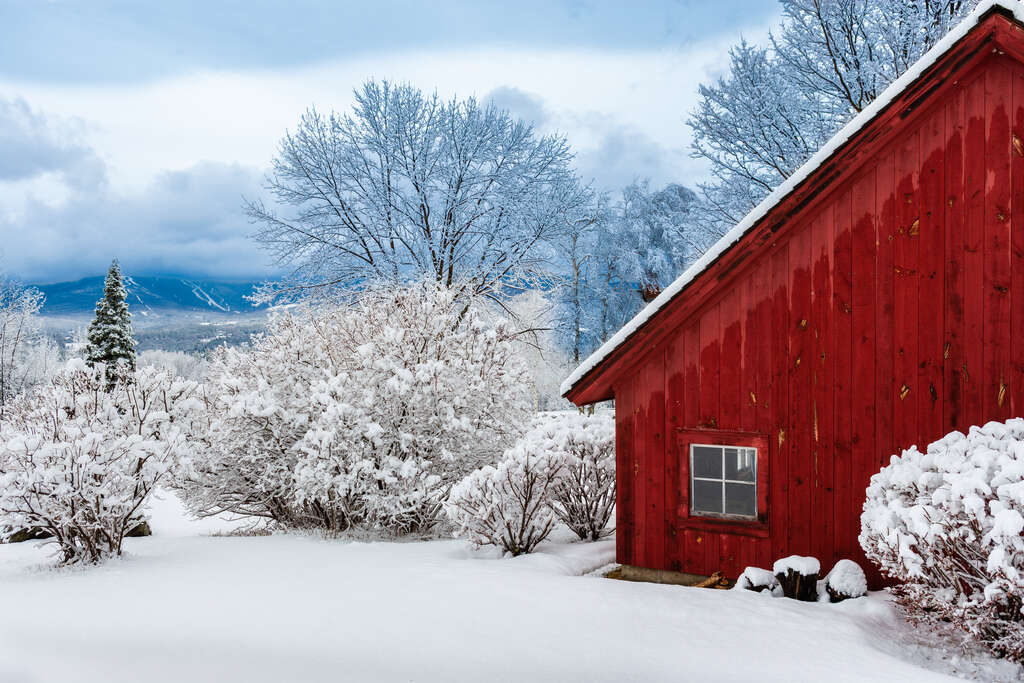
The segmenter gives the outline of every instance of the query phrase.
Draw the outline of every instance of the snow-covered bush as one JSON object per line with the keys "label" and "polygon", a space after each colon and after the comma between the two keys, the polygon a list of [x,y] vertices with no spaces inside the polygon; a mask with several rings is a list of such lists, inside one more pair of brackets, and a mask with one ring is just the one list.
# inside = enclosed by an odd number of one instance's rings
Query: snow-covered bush
{"label": "snow-covered bush", "polygon": [[373,287],[348,304],[322,305],[280,315],[270,322],[267,333],[254,339],[250,348],[221,349],[213,358],[207,389],[211,423],[204,437],[206,456],[197,475],[184,486],[191,502],[203,514],[225,511],[268,517],[290,526],[343,530],[353,526],[398,534],[429,529],[438,521],[441,505],[451,485],[501,452],[528,414],[531,389],[528,374],[513,350],[513,333],[505,323],[490,317],[484,305],[428,281],[403,287]]}
{"label": "snow-covered bush", "polygon": [[615,444],[614,417],[612,412],[602,411],[590,415],[577,412],[555,413],[541,418],[538,425],[523,437],[524,447],[535,453],[548,453],[562,462],[561,474],[551,491],[551,504],[556,516],[583,540],[597,540],[612,531],[607,528],[616,500]]}
{"label": "snow-covered bush", "polygon": [[561,520],[582,539],[597,540],[609,532],[606,528],[615,503],[614,421],[611,413],[602,412],[588,416],[577,412],[542,414],[495,467],[488,466],[469,475],[453,489],[446,510],[456,528],[455,535],[466,537],[478,545],[489,544],[498,545],[515,555],[529,552],[549,534],[555,522]]}
{"label": "snow-covered bush", "polygon": [[474,471],[453,487],[445,507],[456,536],[466,538],[475,545],[496,545],[515,556],[531,552],[554,528],[557,518],[550,504],[550,494],[562,472],[562,458],[550,452],[533,450],[525,439],[506,452],[498,464]]}
{"label": "snow-covered bush", "polygon": [[0,427],[0,525],[6,535],[25,529],[39,529],[50,534],[57,543],[64,563],[94,563],[120,552],[124,534],[145,520],[144,506],[152,490],[178,468],[187,466],[187,434],[195,430],[191,422],[198,406],[195,396],[198,385],[152,369],[144,369],[108,387],[102,363],[91,368],[80,360],[72,360],[53,380],[14,402]]}
{"label": "snow-covered bush", "polygon": [[929,446],[924,454],[912,446],[872,477],[862,515],[861,546],[886,575],[904,582],[896,591],[902,605],[913,618],[948,620],[963,627],[970,635],[1000,655],[1019,661],[1024,660],[1024,515],[1024,420],[1018,419],[972,427],[967,435],[954,431]]}
{"label": "snow-covered bush", "polygon": [[179,351],[174,351],[151,349],[138,353],[137,363],[138,367],[149,366],[169,371],[176,376],[190,380],[201,381],[207,371],[208,363],[204,357],[196,354]]}

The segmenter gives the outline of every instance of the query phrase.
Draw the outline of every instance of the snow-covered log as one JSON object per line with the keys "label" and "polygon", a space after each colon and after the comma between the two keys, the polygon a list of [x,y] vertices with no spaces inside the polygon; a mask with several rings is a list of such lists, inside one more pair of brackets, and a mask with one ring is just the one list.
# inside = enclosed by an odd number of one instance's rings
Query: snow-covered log
{"label": "snow-covered log", "polygon": [[775,561],[772,571],[778,581],[784,596],[803,601],[815,601],[817,597],[817,584],[820,567],[819,561],[813,557],[806,557],[794,555]]}
{"label": "snow-covered log", "polygon": [[746,567],[742,573],[738,578],[735,585],[736,589],[748,590],[756,592],[761,592],[766,590],[773,594],[780,589],[779,582],[773,573],[767,570],[756,567]]}
{"label": "snow-covered log", "polygon": [[867,583],[864,571],[856,562],[848,559],[840,559],[825,578],[825,588],[831,602],[835,603],[848,599],[862,597],[867,594]]}

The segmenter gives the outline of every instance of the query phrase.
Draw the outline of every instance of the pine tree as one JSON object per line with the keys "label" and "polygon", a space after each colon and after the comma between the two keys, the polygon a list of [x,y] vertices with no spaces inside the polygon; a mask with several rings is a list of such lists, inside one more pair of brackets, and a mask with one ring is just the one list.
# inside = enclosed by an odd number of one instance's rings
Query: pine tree
{"label": "pine tree", "polygon": [[131,317],[126,300],[127,295],[119,265],[115,258],[110,267],[105,280],[104,295],[96,304],[95,317],[88,327],[87,343],[85,351],[86,359],[89,364],[104,363],[107,368],[108,381],[113,382],[117,371],[134,371],[136,363],[136,342],[133,336]]}

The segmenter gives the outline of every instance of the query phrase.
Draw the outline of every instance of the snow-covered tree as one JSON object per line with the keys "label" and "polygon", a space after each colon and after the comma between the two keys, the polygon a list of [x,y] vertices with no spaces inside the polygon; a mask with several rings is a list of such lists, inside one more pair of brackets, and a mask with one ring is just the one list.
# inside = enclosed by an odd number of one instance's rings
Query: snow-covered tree
{"label": "snow-covered tree", "polygon": [[136,360],[135,342],[130,313],[127,302],[127,294],[119,264],[116,259],[112,263],[105,278],[104,295],[96,304],[95,315],[88,328],[87,337],[88,341],[85,351],[86,361],[90,364],[103,364],[107,369],[110,382],[114,382],[116,373],[130,373],[135,370]]}
{"label": "snow-covered tree", "polygon": [[690,216],[696,197],[692,191],[678,184],[671,184],[658,191],[651,191],[647,180],[632,183],[623,189],[618,232],[621,259],[619,267],[620,276],[636,285],[644,302],[651,300],[682,271],[684,264],[694,258],[694,243],[691,227]]}
{"label": "snow-covered tree", "polygon": [[868,557],[887,575],[904,583],[895,589],[902,607],[915,619],[946,621],[957,625],[998,654],[1019,661],[1024,660],[1024,503],[1024,419],[1016,418],[1003,423],[991,422],[981,427],[972,427],[967,435],[954,431],[928,446],[925,453],[909,447],[871,478],[861,519],[860,543]]}
{"label": "snow-covered tree", "polygon": [[693,130],[692,156],[710,161],[712,181],[700,186],[705,196],[705,215],[697,214],[709,231],[721,233],[726,226],[714,228],[716,222],[735,223],[822,145],[836,128],[836,121],[827,114],[819,93],[800,88],[784,65],[772,57],[768,49],[742,42],[730,50],[730,70],[714,84],[700,86],[700,100],[688,123]]}
{"label": "snow-covered tree", "polygon": [[507,112],[473,98],[444,100],[410,86],[382,82],[369,82],[355,92],[356,105],[350,113],[322,115],[314,109],[307,110],[296,130],[284,136],[266,186],[278,202],[279,210],[252,200],[245,208],[257,226],[256,239],[275,256],[278,263],[291,269],[277,293],[294,294],[325,290],[367,281],[398,281],[428,277],[445,286],[462,285],[475,294],[490,294],[549,274],[553,239],[563,231],[566,217],[587,204],[590,192],[581,187],[570,165],[573,156],[563,136],[538,136],[530,125],[515,119]]}
{"label": "snow-covered tree", "polygon": [[547,452],[532,450],[530,442],[520,441],[516,446],[508,450],[496,465],[488,465],[471,473],[452,488],[445,510],[454,528],[454,535],[467,539],[476,546],[494,545],[515,556],[530,552],[554,530],[557,519],[550,503],[550,494],[562,470],[562,459]]}
{"label": "snow-covered tree", "polygon": [[771,41],[778,60],[784,67],[788,78],[801,92],[819,94],[823,113],[840,125],[854,112],[860,112],[890,83],[902,74],[928,49],[976,6],[978,0],[782,0],[783,22]]}
{"label": "snow-covered tree", "polygon": [[510,323],[516,331],[516,352],[529,372],[534,393],[533,406],[535,410],[548,410],[570,407],[569,403],[560,397],[560,384],[575,362],[569,358],[558,337],[559,309],[556,299],[557,292],[550,293],[535,289],[522,293],[504,302],[503,307],[510,315]]}
{"label": "snow-covered tree", "polygon": [[720,235],[739,220],[822,146],[844,123],[861,110],[976,6],[978,0],[781,0],[782,23],[772,34],[769,48],[741,43],[731,50],[729,72],[715,83],[700,87],[700,101],[688,121],[694,135],[692,155],[711,163],[712,181],[701,187],[703,210],[696,215],[705,233]]}
{"label": "snow-covered tree", "polygon": [[447,488],[467,473],[496,458],[529,413],[532,395],[529,375],[516,352],[513,330],[476,299],[465,299],[431,279],[403,287],[371,286],[347,304],[321,304],[273,318],[265,335],[254,338],[251,348],[221,349],[214,358],[207,387],[211,422],[201,437],[206,456],[186,489],[191,502],[205,515],[225,511],[269,517],[289,526],[320,527],[337,531],[353,526],[395,534],[426,530],[436,523]]}
{"label": "snow-covered tree", "polygon": [[26,288],[11,280],[0,276],[0,418],[4,417],[7,406],[13,397],[21,392],[32,383],[33,374],[26,363],[26,355],[32,353],[32,347],[42,343],[37,324],[37,317],[44,300],[42,293],[33,288]]}
{"label": "snow-covered tree", "polygon": [[0,530],[0,536],[31,528],[48,533],[59,548],[62,563],[94,563],[121,552],[123,536],[145,519],[145,504],[154,488],[187,463],[187,434],[198,431],[191,421],[198,407],[196,383],[176,379],[168,373],[146,368],[131,377],[122,376],[110,387],[102,363],[91,367],[80,360],[72,360],[50,383],[42,385],[14,403],[0,426]]}

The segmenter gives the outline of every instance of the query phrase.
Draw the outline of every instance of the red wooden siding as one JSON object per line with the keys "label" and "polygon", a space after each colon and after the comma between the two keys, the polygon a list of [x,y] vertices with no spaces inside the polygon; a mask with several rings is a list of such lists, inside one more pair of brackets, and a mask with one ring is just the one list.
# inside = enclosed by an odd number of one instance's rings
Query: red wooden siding
{"label": "red wooden siding", "polygon": [[[672,323],[621,355],[614,385],[620,482],[617,550],[620,563],[706,575],[717,570],[734,577],[747,565],[769,566],[774,559],[793,553],[816,555],[826,569],[843,556],[865,562],[856,539],[867,480],[896,452],[913,444],[922,446],[951,430],[1024,413],[1024,218],[1024,66],[1009,54],[987,53],[872,140],[823,192],[785,216],[785,221],[750,238],[754,254],[735,267],[708,271],[695,283],[693,297],[665,316]],[[732,432],[760,435],[766,452],[759,456],[765,505],[760,522],[748,524],[689,516],[689,458],[681,437],[694,429],[712,436]]]}

